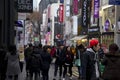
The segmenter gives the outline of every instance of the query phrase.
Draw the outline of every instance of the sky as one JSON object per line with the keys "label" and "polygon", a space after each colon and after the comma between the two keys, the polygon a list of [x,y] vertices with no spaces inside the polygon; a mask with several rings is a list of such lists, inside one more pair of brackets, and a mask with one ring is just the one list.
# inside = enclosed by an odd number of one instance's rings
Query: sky
{"label": "sky", "polygon": [[39,2],[42,0],[33,0],[33,7],[34,11],[35,9],[39,10]]}

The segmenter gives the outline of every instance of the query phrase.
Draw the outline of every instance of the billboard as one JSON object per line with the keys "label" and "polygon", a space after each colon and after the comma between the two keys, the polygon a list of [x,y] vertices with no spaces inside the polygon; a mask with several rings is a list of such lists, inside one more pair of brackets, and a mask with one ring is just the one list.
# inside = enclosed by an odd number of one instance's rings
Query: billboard
{"label": "billboard", "polygon": [[33,0],[17,0],[17,11],[20,12],[29,13],[33,12]]}
{"label": "billboard", "polygon": [[120,0],[109,0],[109,4],[112,5],[120,5]]}
{"label": "billboard", "polygon": [[64,5],[62,3],[59,7],[59,22],[63,23],[61,22],[63,22],[64,14]]}

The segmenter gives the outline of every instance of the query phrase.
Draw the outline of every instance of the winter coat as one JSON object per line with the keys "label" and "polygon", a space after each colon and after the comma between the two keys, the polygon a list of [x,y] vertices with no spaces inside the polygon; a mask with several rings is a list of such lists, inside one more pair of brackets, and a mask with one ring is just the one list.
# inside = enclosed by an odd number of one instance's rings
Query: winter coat
{"label": "winter coat", "polygon": [[19,54],[17,52],[15,55],[11,55],[11,53],[7,53],[6,57],[7,61],[7,70],[6,75],[17,75],[21,72],[19,62]]}
{"label": "winter coat", "polygon": [[82,73],[83,80],[97,80],[99,76],[100,75],[99,70],[98,62],[97,55],[93,50],[94,49],[90,48],[88,49],[83,53],[83,57],[81,59]]}
{"label": "winter coat", "polygon": [[45,70],[49,70],[52,59],[49,53],[45,52],[44,51],[41,55],[42,61],[42,70],[44,71]]}
{"label": "winter coat", "polygon": [[35,49],[31,55],[30,58],[29,63],[31,64],[29,66],[31,71],[35,72],[39,72],[42,66],[42,59],[41,61],[42,57],[41,59],[41,53],[40,55],[39,49]]}
{"label": "winter coat", "polygon": [[114,54],[116,53],[112,54],[108,54],[110,53],[106,54],[104,59],[102,63],[106,66],[105,67],[102,77],[102,78],[108,80],[120,80],[120,74],[119,76],[120,72],[120,54]]}
{"label": "winter coat", "polygon": [[55,54],[56,58],[55,64],[62,65],[63,65],[63,64],[65,60],[64,61],[65,51],[65,47],[64,49],[60,50],[62,49],[57,49],[56,56]]}
{"label": "winter coat", "polygon": [[73,54],[69,51],[68,50],[65,54],[64,59],[65,60],[64,63],[66,65],[74,66],[73,65],[74,54]]}

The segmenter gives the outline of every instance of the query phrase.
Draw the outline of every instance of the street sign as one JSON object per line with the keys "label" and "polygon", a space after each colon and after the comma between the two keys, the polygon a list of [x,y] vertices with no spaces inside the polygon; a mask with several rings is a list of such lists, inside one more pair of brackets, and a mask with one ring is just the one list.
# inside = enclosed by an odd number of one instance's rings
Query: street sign
{"label": "street sign", "polygon": [[120,0],[109,0],[109,4],[112,5],[120,5]]}
{"label": "street sign", "polygon": [[20,12],[29,13],[33,12],[33,0],[16,0],[18,1],[17,4],[17,11]]}

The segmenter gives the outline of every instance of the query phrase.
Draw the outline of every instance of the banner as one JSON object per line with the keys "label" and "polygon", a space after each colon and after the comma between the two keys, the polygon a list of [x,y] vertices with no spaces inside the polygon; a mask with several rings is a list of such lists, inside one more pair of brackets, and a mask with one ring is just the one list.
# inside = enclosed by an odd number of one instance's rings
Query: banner
{"label": "banner", "polygon": [[63,22],[64,14],[64,5],[60,5],[59,8],[59,22],[63,23],[61,22]]}
{"label": "banner", "polygon": [[88,6],[89,8],[88,4],[88,0],[83,0],[82,5],[82,27],[88,27],[88,20],[89,22],[88,17]]}
{"label": "banner", "polygon": [[86,0],[83,0],[82,3],[82,10],[81,23],[82,24],[81,27],[80,34],[82,35],[86,35],[88,32],[88,25],[89,17],[88,19],[89,14],[88,7],[89,9],[88,2],[90,1]]}
{"label": "banner", "polygon": [[94,18],[99,18],[99,0],[94,0]]}
{"label": "banner", "polygon": [[76,16],[78,13],[78,0],[73,0],[73,12]]}
{"label": "banner", "polygon": [[120,5],[120,0],[109,0],[109,4],[112,5]]}

